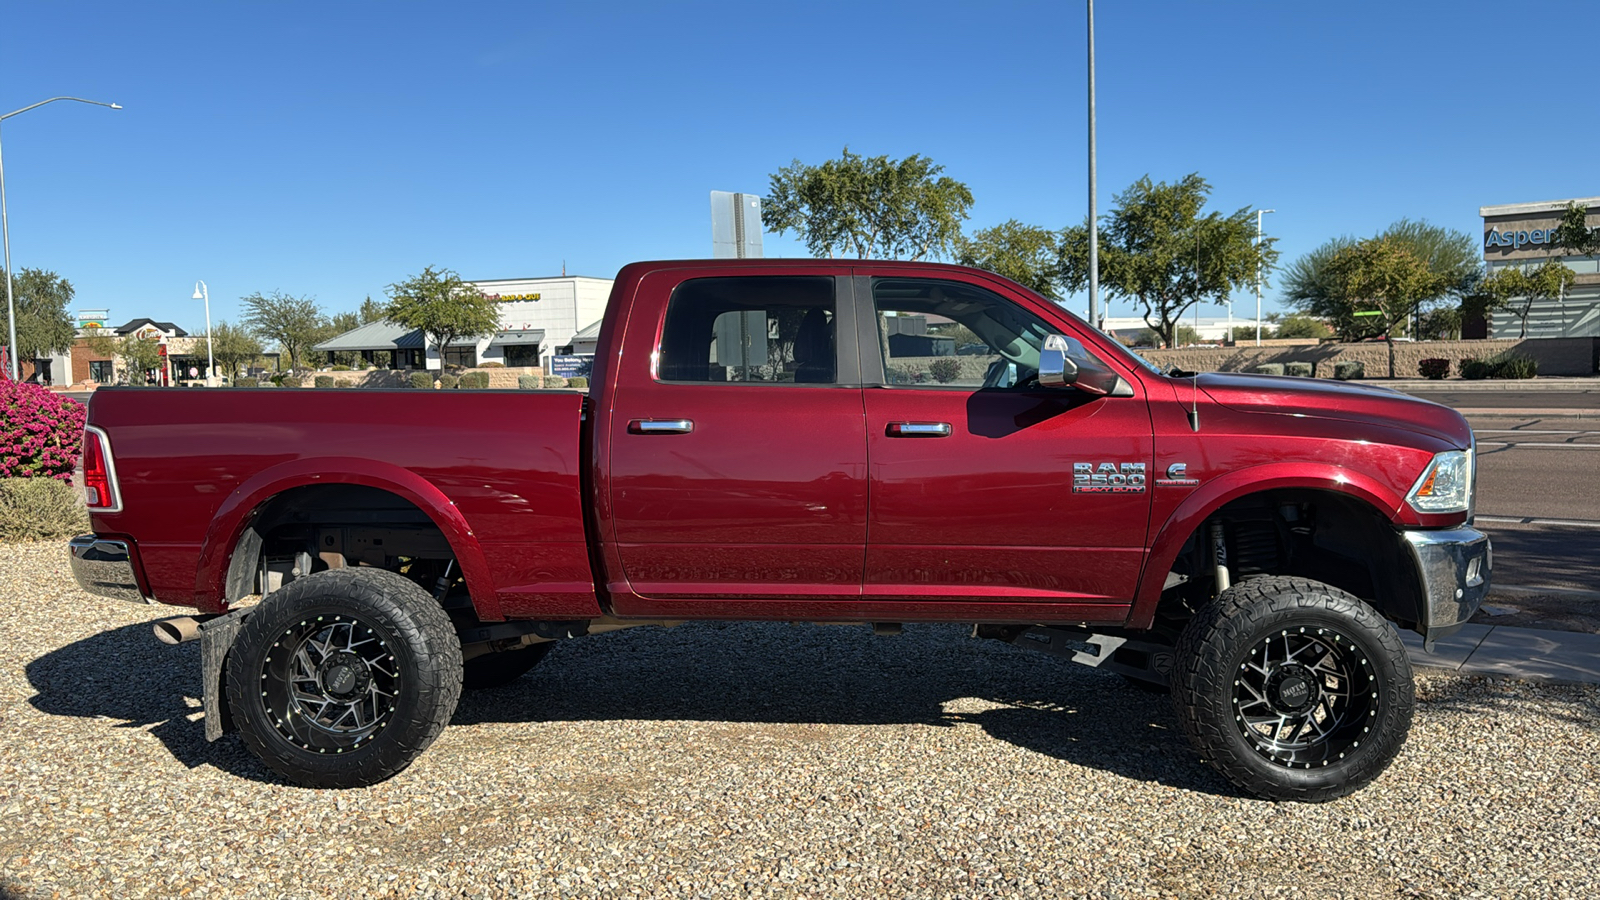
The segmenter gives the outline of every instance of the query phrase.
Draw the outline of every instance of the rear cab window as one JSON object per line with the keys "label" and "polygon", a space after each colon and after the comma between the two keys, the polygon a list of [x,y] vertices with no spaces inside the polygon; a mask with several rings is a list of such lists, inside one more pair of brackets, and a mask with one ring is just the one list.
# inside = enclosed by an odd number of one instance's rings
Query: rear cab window
{"label": "rear cab window", "polygon": [[839,346],[840,320],[835,281],[831,276],[781,276],[698,277],[676,286],[667,305],[654,377],[663,382],[782,385],[831,385],[840,383]]}

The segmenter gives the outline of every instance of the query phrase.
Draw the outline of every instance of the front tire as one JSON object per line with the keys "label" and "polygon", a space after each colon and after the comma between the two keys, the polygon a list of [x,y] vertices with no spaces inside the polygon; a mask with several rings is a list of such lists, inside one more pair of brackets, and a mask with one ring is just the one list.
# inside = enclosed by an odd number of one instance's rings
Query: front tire
{"label": "front tire", "polygon": [[1375,779],[1392,761],[1408,735],[1414,704],[1413,678],[1407,655],[1396,631],[1367,603],[1331,586],[1300,578],[1272,577],[1247,580],[1229,589],[1194,617],[1178,641],[1172,684],[1174,703],[1181,725],[1202,757],[1240,789],[1268,799],[1320,802],[1351,794]]}
{"label": "front tire", "polygon": [[461,692],[462,666],[459,640],[447,615],[427,592],[400,574],[378,569],[348,567],[300,577],[264,598],[244,623],[229,653],[227,692],[233,719],[248,747],[273,771],[303,786],[342,788],[375,785],[404,769],[435,740],[453,714]]}

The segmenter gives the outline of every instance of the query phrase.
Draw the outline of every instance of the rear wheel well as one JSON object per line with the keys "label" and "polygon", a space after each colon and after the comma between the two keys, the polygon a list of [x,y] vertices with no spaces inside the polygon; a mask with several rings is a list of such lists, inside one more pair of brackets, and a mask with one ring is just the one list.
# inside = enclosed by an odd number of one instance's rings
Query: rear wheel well
{"label": "rear wheel well", "polygon": [[[437,596],[445,592],[435,589],[441,577],[449,586],[461,580],[453,549],[437,524],[414,503],[388,490],[360,485],[328,484],[296,487],[273,496],[256,508],[234,547],[227,574],[226,599],[230,603],[251,594],[267,594],[298,577],[329,569],[362,566],[403,573]],[[470,603],[463,588],[455,592],[461,601]]]}
{"label": "rear wheel well", "polygon": [[1361,500],[1335,492],[1310,489],[1286,489],[1261,492],[1234,499],[1211,514],[1187,538],[1172,567],[1156,613],[1156,630],[1179,630],[1187,619],[1219,593],[1215,570],[1217,525],[1222,539],[1222,555],[1232,583],[1263,576],[1294,576],[1324,583],[1361,598],[1402,627],[1414,627],[1420,617],[1420,591],[1415,570],[1389,518]]}

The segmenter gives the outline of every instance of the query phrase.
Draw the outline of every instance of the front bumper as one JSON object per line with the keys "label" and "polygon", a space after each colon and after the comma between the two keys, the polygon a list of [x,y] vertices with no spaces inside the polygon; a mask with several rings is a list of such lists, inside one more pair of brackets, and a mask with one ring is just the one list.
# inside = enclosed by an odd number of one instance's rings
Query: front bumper
{"label": "front bumper", "polygon": [[1424,636],[1430,642],[1458,631],[1476,612],[1489,590],[1492,559],[1490,537],[1472,528],[1463,526],[1441,531],[1407,530],[1404,537],[1417,567],[1418,578],[1423,590],[1423,621],[1419,623]]}
{"label": "front bumper", "polygon": [[103,596],[139,603],[155,602],[141,593],[134,572],[132,557],[127,542],[101,539],[91,533],[72,539],[69,544],[71,570],[79,585],[86,591]]}

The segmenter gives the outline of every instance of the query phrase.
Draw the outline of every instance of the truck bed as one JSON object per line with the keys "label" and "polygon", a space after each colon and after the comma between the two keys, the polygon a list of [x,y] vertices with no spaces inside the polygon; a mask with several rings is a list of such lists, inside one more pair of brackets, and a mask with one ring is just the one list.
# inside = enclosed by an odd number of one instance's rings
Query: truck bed
{"label": "truck bed", "polygon": [[562,616],[598,613],[586,542],[580,479],[581,394],[562,391],[459,391],[296,389],[197,390],[112,388],[97,390],[91,401],[91,420],[109,439],[122,492],[122,511],[93,515],[93,530],[102,535],[137,536],[135,571],[145,596],[214,613],[224,609],[228,558],[256,509],[277,492],[294,486],[351,484],[389,490],[427,513],[450,540],[484,618]]}

